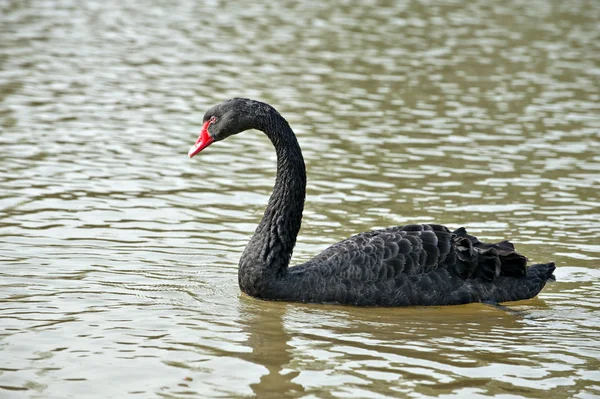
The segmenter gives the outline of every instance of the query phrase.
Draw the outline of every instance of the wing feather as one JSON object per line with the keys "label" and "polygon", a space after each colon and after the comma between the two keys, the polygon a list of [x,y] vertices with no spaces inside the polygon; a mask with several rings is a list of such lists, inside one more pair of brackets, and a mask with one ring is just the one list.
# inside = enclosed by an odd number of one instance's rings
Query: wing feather
{"label": "wing feather", "polygon": [[[327,275],[337,275],[348,284],[357,280],[364,282],[404,281],[402,277],[423,276],[435,270],[444,269],[464,279],[480,278],[491,282],[498,276],[523,276],[526,272],[525,266],[527,259],[515,251],[512,243],[503,241],[493,244],[484,243],[475,237],[468,234],[462,227],[453,232],[443,225],[416,224],[395,227],[358,234],[329,247],[302,267],[308,267],[312,264],[319,265],[328,270]],[[420,283],[427,285],[427,280]]]}

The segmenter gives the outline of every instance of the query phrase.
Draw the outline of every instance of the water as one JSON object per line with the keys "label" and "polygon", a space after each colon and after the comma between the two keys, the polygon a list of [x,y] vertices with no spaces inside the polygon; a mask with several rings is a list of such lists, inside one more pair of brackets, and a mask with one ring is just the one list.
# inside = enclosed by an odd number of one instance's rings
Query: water
{"label": "water", "polygon": [[[169,2],[154,0],[138,1],[1,1],[0,80],[0,397],[5,398],[242,397],[281,398],[591,398],[600,396],[600,104],[600,6],[594,1],[365,2]],[[509,304],[506,311],[478,304],[441,308],[374,309],[261,302],[239,294],[236,263],[264,209],[275,174],[275,155],[265,136],[251,131],[214,145],[191,161],[185,154],[198,135],[203,113],[209,106],[235,95],[271,102],[290,122],[305,153],[309,182],[304,221],[293,263],[305,261],[329,245],[356,232],[405,223],[436,222],[467,229],[487,240],[510,238],[533,262],[556,261],[558,281],[532,300]]]}

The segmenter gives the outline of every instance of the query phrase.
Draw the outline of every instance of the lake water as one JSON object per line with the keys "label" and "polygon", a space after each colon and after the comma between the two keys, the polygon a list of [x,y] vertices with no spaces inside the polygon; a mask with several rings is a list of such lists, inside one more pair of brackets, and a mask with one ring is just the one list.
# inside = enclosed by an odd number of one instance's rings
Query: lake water
{"label": "lake water", "polygon": [[[600,3],[596,1],[389,1],[293,2],[159,1],[4,1],[0,3],[0,392],[2,398],[337,398],[600,398]],[[376,309],[262,302],[241,294],[237,285],[237,262],[266,205],[275,174],[275,154],[264,134],[248,132],[217,144],[190,161],[186,153],[197,137],[206,108],[232,96],[252,97],[272,104],[291,122],[305,154],[309,184],[303,224],[292,264],[306,261],[326,247],[357,232],[400,224],[435,222],[465,228],[485,240],[509,238],[534,262],[556,261],[556,281],[534,299],[510,304],[503,310],[480,304],[453,307]]]}

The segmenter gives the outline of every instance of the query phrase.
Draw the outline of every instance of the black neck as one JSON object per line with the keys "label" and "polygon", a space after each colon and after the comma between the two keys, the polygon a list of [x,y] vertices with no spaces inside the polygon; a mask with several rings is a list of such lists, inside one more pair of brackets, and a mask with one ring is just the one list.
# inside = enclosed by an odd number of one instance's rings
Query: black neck
{"label": "black neck", "polygon": [[242,290],[253,296],[262,296],[267,283],[283,276],[287,273],[287,269],[300,228],[305,198],[306,184],[306,177],[304,161],[295,135],[287,122],[277,111],[269,106],[269,112],[257,122],[255,128],[261,130],[269,137],[275,148],[277,155],[277,174],[274,188],[263,217],[245,250],[240,260],[239,281]]}

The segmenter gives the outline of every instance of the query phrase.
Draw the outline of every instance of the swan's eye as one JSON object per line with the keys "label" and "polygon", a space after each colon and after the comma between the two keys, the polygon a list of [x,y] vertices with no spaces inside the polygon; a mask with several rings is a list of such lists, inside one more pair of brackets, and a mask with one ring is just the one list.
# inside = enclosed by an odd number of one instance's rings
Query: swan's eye
{"label": "swan's eye", "polygon": [[217,117],[216,116],[212,116],[209,120],[210,123],[213,123],[217,121]]}

